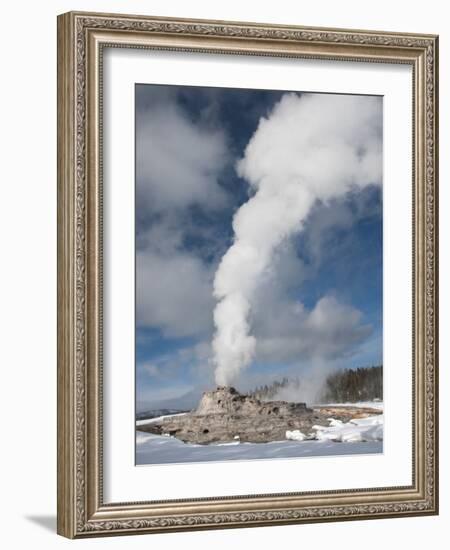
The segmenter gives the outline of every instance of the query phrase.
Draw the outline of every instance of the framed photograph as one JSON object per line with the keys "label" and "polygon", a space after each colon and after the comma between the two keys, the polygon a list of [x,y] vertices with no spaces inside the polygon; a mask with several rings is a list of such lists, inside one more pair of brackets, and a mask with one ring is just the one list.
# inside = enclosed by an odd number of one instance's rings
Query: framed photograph
{"label": "framed photograph", "polygon": [[58,533],[71,538],[112,535],[436,514],[438,510],[437,155],[438,37],[427,35],[71,12],[58,17]]}

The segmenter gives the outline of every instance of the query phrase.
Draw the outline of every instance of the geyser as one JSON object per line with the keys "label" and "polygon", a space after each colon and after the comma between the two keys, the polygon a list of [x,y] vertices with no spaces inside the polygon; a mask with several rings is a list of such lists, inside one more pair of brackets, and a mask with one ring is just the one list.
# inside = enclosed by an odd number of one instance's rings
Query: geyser
{"label": "geyser", "polygon": [[215,332],[213,346],[216,384],[230,386],[255,357],[257,342],[251,331],[251,315],[252,297],[263,274],[269,269],[274,252],[281,242],[295,232],[300,231],[315,201],[327,201],[345,194],[354,188],[361,188],[370,184],[382,184],[382,103],[380,98],[375,97],[328,94],[307,94],[285,93],[268,117],[260,119],[258,127],[246,147],[244,156],[237,164],[237,173],[248,182],[253,193],[250,199],[238,209],[233,218],[234,241],[223,257],[215,274],[214,293],[217,303],[214,313]]}

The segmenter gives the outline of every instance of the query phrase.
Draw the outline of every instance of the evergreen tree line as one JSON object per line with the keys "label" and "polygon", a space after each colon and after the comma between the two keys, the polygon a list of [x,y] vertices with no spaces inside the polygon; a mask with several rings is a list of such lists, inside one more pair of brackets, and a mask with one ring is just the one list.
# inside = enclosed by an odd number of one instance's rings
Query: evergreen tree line
{"label": "evergreen tree line", "polygon": [[330,374],[327,378],[325,382],[322,398],[322,402],[334,402],[338,403],[364,401],[379,400],[383,400],[383,368],[380,364],[379,366],[361,367],[354,369],[346,369]]}

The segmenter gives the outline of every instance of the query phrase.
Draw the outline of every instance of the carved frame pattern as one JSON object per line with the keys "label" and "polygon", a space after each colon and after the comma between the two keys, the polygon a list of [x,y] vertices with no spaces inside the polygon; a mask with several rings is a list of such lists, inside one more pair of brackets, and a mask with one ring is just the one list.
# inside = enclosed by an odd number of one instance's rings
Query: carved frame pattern
{"label": "carved frame pattern", "polygon": [[[58,194],[58,532],[68,537],[209,528],[218,528],[412,515],[435,514],[438,509],[437,463],[437,149],[437,36],[277,26],[83,13],[69,13],[58,17]],[[98,82],[92,74],[101,75],[100,51],[104,44],[121,47],[165,48],[174,50],[355,60],[412,64],[414,71],[415,119],[414,213],[413,225],[415,281],[414,342],[419,349],[415,356],[416,467],[413,487],[369,490],[280,495],[253,495],[232,499],[226,498],[106,505],[102,501],[101,456],[101,226],[99,180],[101,173],[101,155],[98,151],[101,138],[97,105],[88,98],[98,92]],[[162,38],[152,43],[152,36]]]}

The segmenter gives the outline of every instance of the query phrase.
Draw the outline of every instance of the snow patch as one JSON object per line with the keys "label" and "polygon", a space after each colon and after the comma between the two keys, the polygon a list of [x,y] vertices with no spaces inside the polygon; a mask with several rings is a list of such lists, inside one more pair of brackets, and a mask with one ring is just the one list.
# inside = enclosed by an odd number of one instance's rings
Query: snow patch
{"label": "snow patch", "polygon": [[304,441],[306,438],[305,434],[304,434],[299,430],[287,430],[286,433],[286,438],[287,440],[300,441]]}
{"label": "snow patch", "polygon": [[137,431],[136,434],[136,445],[138,446],[143,444],[150,440],[152,437],[152,435],[148,433],[139,431]]}
{"label": "snow patch", "polygon": [[330,426],[326,427],[320,426],[314,426],[316,433],[316,439],[320,441],[349,442],[360,442],[383,441],[383,428],[384,414],[360,419],[351,419],[348,423],[344,423],[338,420],[330,419]]}

